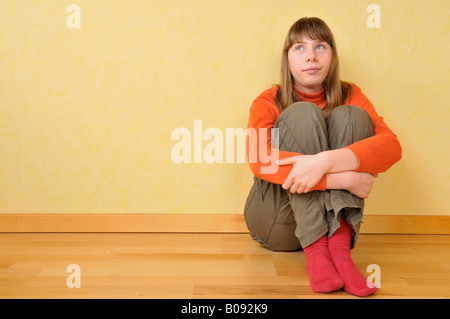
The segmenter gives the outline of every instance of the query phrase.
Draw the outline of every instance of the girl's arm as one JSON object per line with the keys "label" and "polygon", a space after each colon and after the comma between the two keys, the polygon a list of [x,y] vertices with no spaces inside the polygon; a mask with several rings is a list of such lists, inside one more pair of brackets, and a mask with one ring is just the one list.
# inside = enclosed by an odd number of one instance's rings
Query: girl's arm
{"label": "girl's arm", "polygon": [[327,174],[327,189],[337,189],[346,190],[358,197],[364,199],[368,197],[372,189],[374,183],[378,175],[373,175],[369,173],[358,172],[350,171],[346,171],[348,172],[334,173]]}
{"label": "girl's arm", "polygon": [[[352,171],[358,167],[358,159],[356,156],[350,149],[343,148],[341,149],[326,151],[313,155],[305,155],[295,156],[277,161],[277,164],[281,166],[288,165],[293,165],[292,169],[282,185],[284,189],[289,190],[293,193],[303,193],[311,191],[316,184],[326,175],[330,173],[338,173],[348,171]],[[331,189],[329,181],[327,181],[327,189]],[[334,186],[332,181],[331,186]]]}
{"label": "girl's arm", "polygon": [[305,193],[311,191],[316,184],[325,174],[326,178],[326,189],[340,189],[349,191],[354,195],[361,198],[367,198],[378,175],[368,173],[352,171],[358,166],[358,160],[355,154],[349,149],[344,148],[342,149],[332,150],[319,153],[315,155],[307,155],[295,156],[277,161],[279,165],[293,165],[292,169],[282,186],[284,189],[289,190],[293,193]]}

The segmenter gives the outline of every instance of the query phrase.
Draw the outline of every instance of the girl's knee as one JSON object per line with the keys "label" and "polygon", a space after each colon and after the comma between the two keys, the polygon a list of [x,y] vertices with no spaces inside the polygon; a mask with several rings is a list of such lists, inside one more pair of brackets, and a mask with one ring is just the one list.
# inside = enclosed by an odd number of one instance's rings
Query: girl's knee
{"label": "girl's knee", "polygon": [[374,135],[374,126],[370,117],[366,111],[360,107],[349,105],[343,105],[337,107],[329,113],[326,119],[327,123],[329,138],[329,145],[331,149],[341,148]]}
{"label": "girl's knee", "polygon": [[292,104],[288,107],[280,114],[280,118],[297,118],[297,116],[301,116],[301,118],[304,118],[305,116],[310,117],[323,117],[323,114],[321,109],[316,104],[309,102],[297,102]]}
{"label": "girl's knee", "polygon": [[359,107],[351,105],[342,105],[337,107],[327,115],[327,121],[336,121],[341,123],[344,122],[355,121],[359,122],[364,121],[362,122],[373,124],[371,119],[367,112],[363,109]]}
{"label": "girl's knee", "polygon": [[291,105],[282,112],[279,117],[274,127],[278,127],[284,124],[290,127],[303,127],[307,129],[310,127],[314,127],[317,122],[325,124],[325,118],[321,109],[316,104],[309,102],[296,102]]}
{"label": "girl's knee", "polygon": [[291,105],[282,112],[274,126],[276,132],[273,136],[279,138],[279,150],[286,151],[296,152],[307,155],[310,154],[315,154],[328,149],[327,142],[326,125],[326,121],[322,111],[316,104],[308,102],[298,102]]}

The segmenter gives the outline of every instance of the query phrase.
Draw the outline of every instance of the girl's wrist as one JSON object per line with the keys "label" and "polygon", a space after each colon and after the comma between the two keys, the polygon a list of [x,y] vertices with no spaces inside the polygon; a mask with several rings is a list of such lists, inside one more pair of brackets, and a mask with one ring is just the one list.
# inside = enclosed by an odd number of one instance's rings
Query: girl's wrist
{"label": "girl's wrist", "polygon": [[316,155],[318,160],[318,164],[321,166],[324,171],[324,174],[331,173],[331,171],[333,164],[333,157],[331,151],[324,151],[317,154]]}

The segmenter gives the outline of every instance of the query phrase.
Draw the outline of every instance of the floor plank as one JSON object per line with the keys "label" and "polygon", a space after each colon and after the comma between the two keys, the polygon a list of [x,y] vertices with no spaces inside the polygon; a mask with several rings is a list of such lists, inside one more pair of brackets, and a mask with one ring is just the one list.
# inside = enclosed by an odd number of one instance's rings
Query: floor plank
{"label": "floor plank", "polygon": [[[246,234],[142,233],[0,233],[0,298],[184,298],[234,298],[268,299],[285,298],[357,298],[342,291],[325,294],[317,294],[312,291],[305,268],[305,257],[303,252],[271,252],[261,247]],[[357,268],[368,277],[367,265],[378,264],[381,271],[381,288],[372,298],[450,298],[450,235],[375,235],[361,234],[356,248],[351,252]],[[66,282],[69,274],[66,267],[71,264],[79,264],[81,288],[68,288]]]}

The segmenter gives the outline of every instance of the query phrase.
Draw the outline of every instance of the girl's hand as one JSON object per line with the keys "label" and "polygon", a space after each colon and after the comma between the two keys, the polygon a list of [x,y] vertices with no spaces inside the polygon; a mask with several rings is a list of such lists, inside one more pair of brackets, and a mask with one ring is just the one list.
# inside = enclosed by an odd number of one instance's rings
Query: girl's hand
{"label": "girl's hand", "polygon": [[317,155],[301,155],[283,159],[276,162],[279,165],[293,165],[292,169],[282,186],[284,189],[288,190],[292,193],[308,193],[313,187],[317,185],[322,178],[327,172],[327,166],[323,157],[318,156]]}
{"label": "girl's hand", "polygon": [[375,181],[378,176],[377,174],[374,175],[369,173],[349,171],[337,173],[327,175],[327,189],[344,189],[356,196],[363,199],[368,198],[369,195],[373,187]]}
{"label": "girl's hand", "polygon": [[373,175],[369,173],[360,172],[356,172],[350,171],[352,172],[344,172],[349,174],[349,180],[348,185],[346,188],[349,192],[358,197],[364,199],[368,198],[371,191],[373,187],[375,181],[378,176],[377,174]]}

